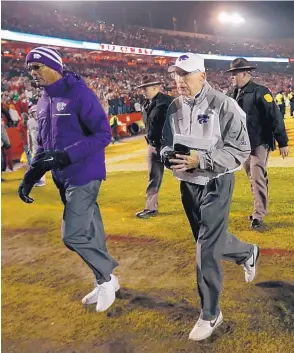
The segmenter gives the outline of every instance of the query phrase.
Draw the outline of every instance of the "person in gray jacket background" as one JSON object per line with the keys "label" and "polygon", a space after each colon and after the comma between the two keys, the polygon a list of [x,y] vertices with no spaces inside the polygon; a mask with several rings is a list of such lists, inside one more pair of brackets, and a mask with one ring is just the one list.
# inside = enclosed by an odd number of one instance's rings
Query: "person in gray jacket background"
{"label": "person in gray jacket background", "polygon": [[6,180],[2,178],[2,171],[3,173],[6,169],[6,157],[5,150],[11,148],[10,141],[6,131],[6,129],[3,122],[1,124],[1,182]]}
{"label": "person in gray jacket background", "polygon": [[[29,109],[28,113],[27,130],[28,149],[31,156],[34,157],[36,154],[38,147],[37,137],[38,131],[37,110],[37,101],[35,101],[31,106]],[[35,185],[36,186],[41,187],[46,185],[46,183],[45,174]]]}
{"label": "person in gray jacket background", "polygon": [[222,288],[223,277],[222,273],[221,260],[231,261],[239,265],[243,265],[246,282],[250,282],[254,279],[256,272],[256,264],[259,254],[258,246],[242,242],[228,231],[228,219],[234,184],[234,171],[240,169],[241,164],[246,161],[250,153],[250,144],[246,126],[246,117],[244,113],[234,100],[215,90],[207,83],[203,58],[193,53],[187,53],[179,57],[174,65],[168,68],[175,80],[180,96],[173,101],[168,110],[163,132],[161,156],[166,167],[173,170],[173,174],[181,181],[180,185],[182,202],[197,245],[197,253],[196,257],[198,290],[201,301],[201,314],[199,319],[189,335],[189,339],[198,341],[208,338],[212,333],[223,321],[223,316],[219,306],[219,300]]}

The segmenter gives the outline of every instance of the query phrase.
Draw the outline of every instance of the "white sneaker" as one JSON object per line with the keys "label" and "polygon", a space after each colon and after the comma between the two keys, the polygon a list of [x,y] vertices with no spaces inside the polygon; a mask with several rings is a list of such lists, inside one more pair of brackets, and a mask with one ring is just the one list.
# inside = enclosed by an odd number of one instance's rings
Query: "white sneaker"
{"label": "white sneaker", "polygon": [[39,181],[33,185],[36,187],[42,187],[46,185],[46,182],[39,180],[41,181]]}
{"label": "white sneaker", "polygon": [[96,310],[98,312],[102,312],[106,310],[112,305],[115,300],[115,292],[119,289],[119,285],[118,280],[116,276],[111,275],[111,280],[100,285],[98,285],[98,297],[97,301]]}
{"label": "white sneaker", "polygon": [[[87,305],[88,305],[92,304],[97,303],[98,299],[98,294],[99,286],[97,283],[97,281],[95,281],[95,287],[92,292],[91,292],[85,296],[82,300],[82,304]],[[111,278],[115,278],[115,292],[117,292],[120,288],[119,283],[117,277],[111,274]]]}
{"label": "white sneaker", "polygon": [[191,340],[198,341],[203,340],[211,336],[211,335],[215,329],[219,326],[220,326],[223,321],[223,316],[221,312],[220,312],[217,317],[213,320],[209,321],[203,320],[201,315],[196,324],[192,330],[189,335],[189,339]]}
{"label": "white sneaker", "polygon": [[254,247],[253,254],[243,265],[243,266],[245,273],[245,280],[247,283],[252,282],[256,275],[256,266],[259,255],[259,248],[257,245],[253,245]]}

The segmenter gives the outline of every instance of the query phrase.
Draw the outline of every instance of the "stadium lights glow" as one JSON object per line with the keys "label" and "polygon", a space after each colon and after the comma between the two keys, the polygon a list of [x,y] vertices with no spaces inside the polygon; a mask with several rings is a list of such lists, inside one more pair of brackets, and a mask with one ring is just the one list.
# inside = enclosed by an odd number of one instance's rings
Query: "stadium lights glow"
{"label": "stadium lights glow", "polygon": [[[29,34],[5,30],[1,30],[0,33],[1,33],[2,43],[3,45],[5,40],[21,42],[26,43],[30,43],[53,46],[57,47],[74,48],[90,50],[104,51],[108,51],[107,47],[109,46],[108,44],[96,43],[90,42],[78,41],[67,39]],[[133,47],[132,49],[137,49],[140,51],[133,54],[140,55],[145,55],[147,54],[143,54],[142,50],[148,50],[147,56],[148,55],[163,57],[178,57],[185,53],[179,52],[170,51],[151,49],[147,49],[137,48]],[[292,59],[276,57],[277,58],[269,57],[245,57],[248,61],[261,62],[289,63]],[[200,54],[204,59],[213,60],[221,60],[230,61],[234,60],[236,56],[223,55],[211,54]],[[131,48],[119,45],[114,45],[113,42],[114,47],[110,51],[120,53],[128,51]],[[132,54],[133,52],[128,53]]]}
{"label": "stadium lights glow", "polygon": [[242,24],[246,21],[245,20],[243,17],[236,13],[231,14],[223,12],[221,12],[218,18],[221,23],[225,23],[237,25]]}

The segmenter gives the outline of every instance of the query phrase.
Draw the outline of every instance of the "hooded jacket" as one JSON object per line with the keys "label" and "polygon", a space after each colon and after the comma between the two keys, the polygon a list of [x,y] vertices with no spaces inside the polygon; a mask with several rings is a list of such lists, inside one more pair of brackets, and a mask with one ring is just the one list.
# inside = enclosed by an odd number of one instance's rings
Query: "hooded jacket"
{"label": "hooded jacket", "polygon": [[82,79],[77,74],[66,72],[61,79],[51,85],[45,87],[42,96],[38,102],[37,107],[38,129],[38,147],[37,154],[45,150],[67,150],[72,164],[62,170],[52,170],[53,180],[59,184],[78,186],[84,185],[93,180],[105,180],[106,176],[105,161],[105,147],[111,142],[111,132],[107,117],[101,105],[93,91],[90,90]]}

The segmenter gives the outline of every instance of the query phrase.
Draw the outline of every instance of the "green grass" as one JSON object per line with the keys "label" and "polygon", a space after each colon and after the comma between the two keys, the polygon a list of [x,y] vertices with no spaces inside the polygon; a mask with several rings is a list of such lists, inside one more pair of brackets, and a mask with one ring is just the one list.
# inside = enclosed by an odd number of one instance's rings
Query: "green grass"
{"label": "green grass", "polygon": [[[78,256],[66,249],[61,240],[60,227],[62,208],[58,194],[49,176],[47,187],[33,189],[35,204],[27,205],[18,200],[16,190],[23,174],[21,170],[10,174],[4,174],[7,181],[2,184],[2,336],[4,353],[177,353],[227,353],[262,352],[267,353],[294,352],[294,262],[292,254],[261,255],[257,280],[249,285],[245,283],[243,269],[228,263],[224,264],[225,281],[221,302],[225,322],[210,339],[202,343],[189,342],[187,338],[199,315],[199,299],[196,292],[195,273],[195,244],[180,201],[179,184],[166,170],[160,195],[160,216],[150,220],[138,220],[134,214],[144,208],[147,172],[131,172],[109,173],[107,180],[102,186],[99,201],[106,231],[109,251],[120,262],[116,272],[120,279],[122,288],[120,296],[107,313],[98,314],[91,308],[84,308],[79,301],[92,287],[93,280],[91,272]],[[236,173],[236,184],[230,217],[230,230],[242,240],[259,244],[262,249],[281,249],[294,251],[294,190],[293,186],[294,168],[273,168],[269,170],[270,188],[270,212],[266,219],[269,229],[266,233],[256,233],[250,230],[247,216],[252,212],[252,199],[247,178],[244,172]],[[140,148],[142,140],[112,146],[107,149],[107,157],[129,153]]]}

